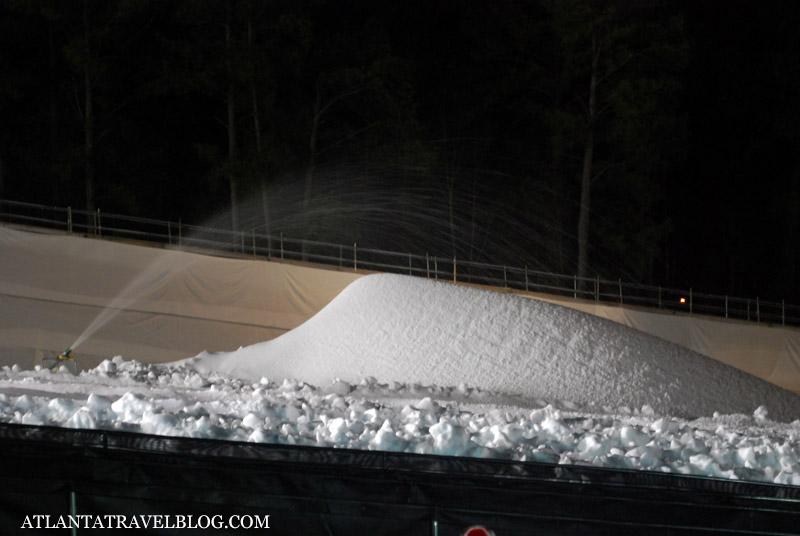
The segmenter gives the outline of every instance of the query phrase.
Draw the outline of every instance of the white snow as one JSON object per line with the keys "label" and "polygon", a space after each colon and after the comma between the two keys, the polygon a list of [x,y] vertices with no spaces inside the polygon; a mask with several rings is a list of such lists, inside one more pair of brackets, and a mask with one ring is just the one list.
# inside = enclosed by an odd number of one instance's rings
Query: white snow
{"label": "white snow", "polygon": [[494,458],[566,464],[583,464],[800,485],[800,400],[797,396],[707,358],[639,332],[565,308],[505,294],[399,276],[381,275],[360,278],[310,321],[275,340],[223,354],[206,354],[169,365],[147,365],[117,357],[77,376],[16,367],[0,369],[0,422],[126,430],[162,435]]}
{"label": "white snow", "polygon": [[196,369],[222,371],[250,381],[261,377],[299,379],[315,385],[325,385],[338,378],[354,383],[367,376],[386,381],[456,386],[462,383],[486,390],[533,399],[570,402],[593,411],[615,411],[618,407],[639,408],[648,405],[659,413],[686,417],[708,415],[717,412],[750,414],[764,404],[775,419],[789,421],[800,417],[800,399],[795,395],[707,357],[617,323],[560,306],[519,296],[398,275],[371,275],[355,281],[312,319],[277,339],[227,353],[201,355],[191,362]]}

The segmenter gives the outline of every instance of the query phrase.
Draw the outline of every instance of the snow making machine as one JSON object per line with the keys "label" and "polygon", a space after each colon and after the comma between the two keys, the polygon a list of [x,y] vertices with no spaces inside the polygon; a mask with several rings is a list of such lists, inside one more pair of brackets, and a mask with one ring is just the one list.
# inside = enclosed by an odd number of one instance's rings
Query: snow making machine
{"label": "snow making machine", "polygon": [[77,374],[77,363],[75,358],[72,354],[72,348],[68,348],[63,352],[56,355],[51,355],[45,356],[42,360],[42,366],[54,372],[68,371],[74,375]]}

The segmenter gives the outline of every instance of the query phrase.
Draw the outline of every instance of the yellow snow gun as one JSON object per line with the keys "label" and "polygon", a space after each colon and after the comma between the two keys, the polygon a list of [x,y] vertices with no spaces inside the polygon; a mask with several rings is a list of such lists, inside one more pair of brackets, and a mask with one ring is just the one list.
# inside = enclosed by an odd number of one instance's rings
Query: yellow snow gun
{"label": "yellow snow gun", "polygon": [[53,371],[58,371],[63,368],[65,368],[73,374],[77,374],[77,364],[75,358],[71,355],[72,351],[71,347],[66,349],[66,350],[55,357],[45,357],[42,362],[43,366]]}

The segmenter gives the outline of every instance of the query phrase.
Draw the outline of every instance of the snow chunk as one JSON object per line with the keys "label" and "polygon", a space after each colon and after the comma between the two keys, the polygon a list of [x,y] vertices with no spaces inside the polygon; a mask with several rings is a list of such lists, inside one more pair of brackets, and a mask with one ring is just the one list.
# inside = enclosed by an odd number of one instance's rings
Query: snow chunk
{"label": "snow chunk", "polygon": [[470,437],[466,430],[458,424],[454,424],[445,420],[441,420],[440,422],[430,428],[429,432],[433,439],[434,453],[443,455],[456,456],[464,456],[468,454],[468,447],[470,443]]}

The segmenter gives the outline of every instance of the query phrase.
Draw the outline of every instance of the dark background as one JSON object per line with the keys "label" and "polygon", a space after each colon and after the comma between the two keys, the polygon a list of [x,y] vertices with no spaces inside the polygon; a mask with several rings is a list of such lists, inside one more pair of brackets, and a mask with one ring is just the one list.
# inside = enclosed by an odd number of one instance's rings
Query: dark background
{"label": "dark background", "polygon": [[597,1],[587,0],[476,1],[214,0],[2,0],[0,7],[0,198],[203,224],[207,222],[286,235],[475,260],[743,296],[800,302],[796,273],[800,240],[800,10],[794,1],[688,0]]}

